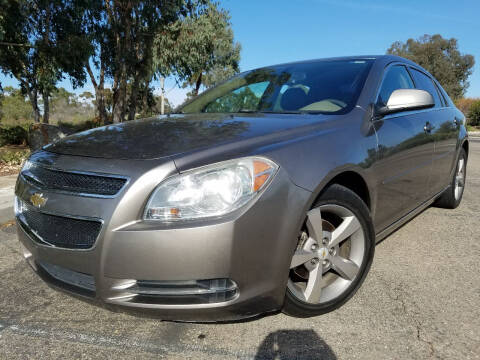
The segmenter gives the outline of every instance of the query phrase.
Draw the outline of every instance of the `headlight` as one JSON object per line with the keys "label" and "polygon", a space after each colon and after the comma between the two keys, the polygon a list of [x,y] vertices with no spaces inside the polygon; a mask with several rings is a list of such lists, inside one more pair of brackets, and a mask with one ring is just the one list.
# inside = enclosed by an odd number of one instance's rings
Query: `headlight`
{"label": "headlight", "polygon": [[34,165],[30,160],[26,160],[23,165],[21,171],[21,172],[26,171],[27,171],[33,167]]}
{"label": "headlight", "polygon": [[224,215],[234,211],[245,205],[270,183],[278,167],[274,162],[260,157],[252,157],[223,162],[200,168],[169,178],[159,185],[150,197],[145,210],[144,219],[169,221],[176,220],[187,220]]}

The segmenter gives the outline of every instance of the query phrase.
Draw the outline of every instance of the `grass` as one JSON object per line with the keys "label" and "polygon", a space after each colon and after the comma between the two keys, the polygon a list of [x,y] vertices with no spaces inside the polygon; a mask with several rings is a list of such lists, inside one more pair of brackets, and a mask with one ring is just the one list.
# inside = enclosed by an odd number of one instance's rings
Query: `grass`
{"label": "grass", "polygon": [[469,125],[467,123],[466,128],[467,126],[467,131],[472,132],[478,132],[480,131],[480,127],[479,126],[475,126]]}

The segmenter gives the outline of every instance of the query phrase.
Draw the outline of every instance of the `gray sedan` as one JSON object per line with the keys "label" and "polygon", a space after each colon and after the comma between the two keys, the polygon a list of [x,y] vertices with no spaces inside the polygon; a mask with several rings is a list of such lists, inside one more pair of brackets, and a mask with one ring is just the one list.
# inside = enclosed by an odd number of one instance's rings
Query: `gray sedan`
{"label": "gray sedan", "polygon": [[439,83],[419,65],[395,56],[369,56],[315,60],[271,66],[243,73],[207,91],[169,115],[102,127],[67,137],[31,155],[17,179],[15,208],[19,236],[27,261],[44,280],[56,288],[115,307],[149,310],[164,319],[211,321],[243,318],[279,310],[298,317],[314,316],[334,310],[352,297],[367,275],[373,259],[375,244],[431,204],[452,209],[462,200],[469,144],[463,118]]}

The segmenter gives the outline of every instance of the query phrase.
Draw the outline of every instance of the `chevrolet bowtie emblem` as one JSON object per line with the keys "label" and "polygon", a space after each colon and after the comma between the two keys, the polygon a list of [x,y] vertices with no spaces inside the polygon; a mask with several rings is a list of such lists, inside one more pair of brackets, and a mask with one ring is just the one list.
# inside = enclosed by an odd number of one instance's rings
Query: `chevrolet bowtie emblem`
{"label": "chevrolet bowtie emblem", "polygon": [[45,205],[48,199],[45,197],[40,193],[35,193],[31,195],[30,200],[31,204],[39,208]]}

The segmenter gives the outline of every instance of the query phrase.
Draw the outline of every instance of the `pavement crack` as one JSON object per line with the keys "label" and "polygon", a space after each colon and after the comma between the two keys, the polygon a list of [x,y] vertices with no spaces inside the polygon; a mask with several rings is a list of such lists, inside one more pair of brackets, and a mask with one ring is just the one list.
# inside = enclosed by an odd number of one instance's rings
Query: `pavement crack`
{"label": "pavement crack", "polygon": [[[409,311],[405,297],[407,295],[404,290],[406,286],[402,283],[396,283],[392,288],[392,283],[390,283],[384,279],[379,275],[379,279],[383,282],[385,287],[387,287],[386,295],[393,301],[401,305],[401,311],[412,323],[416,331],[416,340],[427,345],[429,352],[429,358],[437,358],[434,343],[423,336],[424,331],[421,323],[412,311]],[[412,300],[410,305],[414,308],[418,309],[418,305]]]}
{"label": "pavement crack", "polygon": [[[410,314],[407,309],[407,305],[404,299],[401,294],[401,290],[397,287],[398,294],[395,298],[391,298],[395,301],[400,302],[404,314],[411,319],[415,326],[416,330],[416,334],[417,340],[428,345],[429,350],[429,354],[430,358],[435,358],[435,351],[433,343],[425,338],[422,334],[423,332],[423,328],[420,322],[415,315]],[[418,307],[414,302],[413,303],[413,307]]]}

